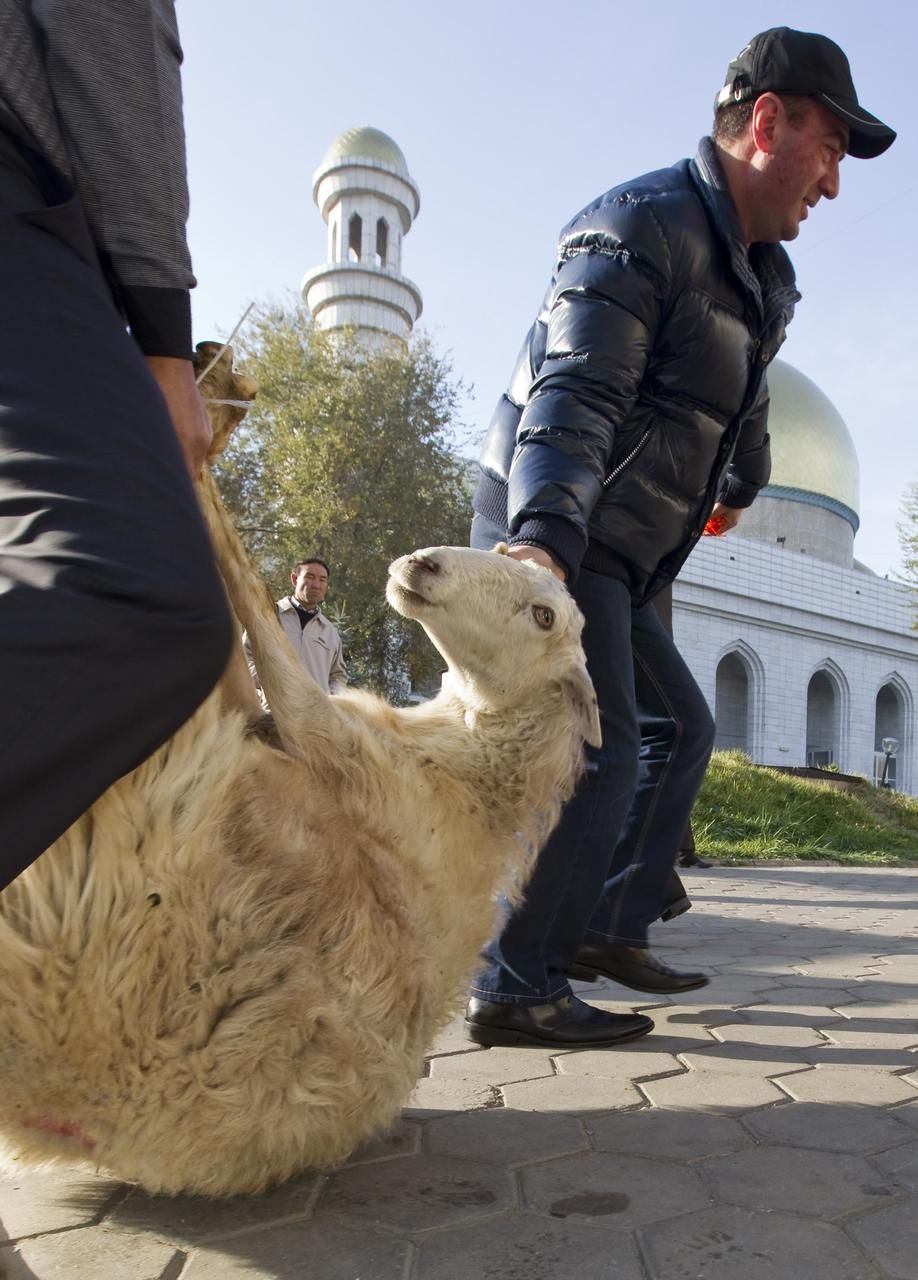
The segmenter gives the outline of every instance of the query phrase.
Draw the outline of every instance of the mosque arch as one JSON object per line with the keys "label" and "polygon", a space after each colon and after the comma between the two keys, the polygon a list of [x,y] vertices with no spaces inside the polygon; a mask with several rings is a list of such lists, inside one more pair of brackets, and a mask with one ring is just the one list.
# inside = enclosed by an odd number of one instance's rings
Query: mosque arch
{"label": "mosque arch", "polygon": [[754,759],[759,757],[762,739],[762,712],[764,704],[764,667],[757,653],[743,641],[736,641],[722,648],[715,669],[715,748],[719,750],[740,750]]}
{"label": "mosque arch", "polygon": [[812,674],[807,685],[806,748],[806,764],[811,767],[823,767],[834,765],[843,768],[847,757],[848,737],[847,729],[850,711],[850,691],[847,679],[839,666],[830,659],[826,659]]}
{"label": "mosque arch", "polygon": [[360,262],[361,258],[362,238],[362,217],[356,212],[351,215],[348,224],[348,256],[351,261]]}
{"label": "mosque arch", "polygon": [[[882,681],[876,692],[874,706],[874,781],[879,784],[884,778],[888,785],[898,790],[908,778],[911,747],[911,727],[913,720],[913,700],[910,688],[898,673],[892,672]],[[898,745],[895,755],[890,756],[888,763],[882,744],[888,738],[894,739]]]}

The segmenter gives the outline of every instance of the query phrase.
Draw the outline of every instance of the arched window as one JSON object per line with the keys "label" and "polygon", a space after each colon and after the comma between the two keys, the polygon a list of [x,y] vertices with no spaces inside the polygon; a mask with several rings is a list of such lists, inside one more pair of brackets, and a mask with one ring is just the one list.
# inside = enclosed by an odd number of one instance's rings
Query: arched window
{"label": "arched window", "polygon": [[717,668],[715,682],[715,721],[716,725],[715,748],[719,750],[739,750],[749,754],[749,720],[750,686],[746,665],[735,652],[724,656]]}
{"label": "arched window", "polygon": [[338,224],[336,218],[332,223],[332,236],[331,259],[332,262],[337,261],[338,251]]}
{"label": "arched window", "polygon": [[351,261],[357,262],[361,261],[362,220],[359,214],[354,213],[349,220],[348,227],[348,245],[349,243],[348,256]]}
{"label": "arched window", "polygon": [[376,235],[376,264],[379,268],[387,266],[388,246],[388,224],[384,218],[379,218],[377,222]]}
{"label": "arched window", "polygon": [[824,767],[830,764],[838,763],[840,751],[839,736],[839,714],[837,689],[831,677],[822,669],[812,675],[807,693],[806,765],[812,767]]}

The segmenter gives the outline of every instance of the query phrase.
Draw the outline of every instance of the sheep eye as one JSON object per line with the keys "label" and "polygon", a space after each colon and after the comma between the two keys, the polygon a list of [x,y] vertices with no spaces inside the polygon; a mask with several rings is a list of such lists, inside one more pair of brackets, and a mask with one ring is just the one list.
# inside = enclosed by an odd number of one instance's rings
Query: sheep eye
{"label": "sheep eye", "polygon": [[553,625],[555,616],[553,610],[545,606],[533,606],[532,611],[534,619],[539,627],[546,630],[550,629]]}

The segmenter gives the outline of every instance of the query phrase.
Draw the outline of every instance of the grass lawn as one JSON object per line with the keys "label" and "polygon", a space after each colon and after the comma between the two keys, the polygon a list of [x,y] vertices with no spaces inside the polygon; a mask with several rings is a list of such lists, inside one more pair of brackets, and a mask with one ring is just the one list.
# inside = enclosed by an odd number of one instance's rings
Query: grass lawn
{"label": "grass lawn", "polygon": [[856,865],[918,865],[918,799],[872,786],[866,780],[850,792],[826,783],[789,776],[753,764],[740,752],[716,752],[713,757],[691,820],[699,855],[736,863],[748,860],[819,860]]}

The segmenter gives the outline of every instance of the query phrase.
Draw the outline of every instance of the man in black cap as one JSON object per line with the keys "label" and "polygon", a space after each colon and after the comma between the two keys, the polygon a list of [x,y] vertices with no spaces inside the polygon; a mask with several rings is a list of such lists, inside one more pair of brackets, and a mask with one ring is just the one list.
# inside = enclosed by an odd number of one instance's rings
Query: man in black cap
{"label": "man in black cap", "polygon": [[586,774],[541,854],[521,904],[487,948],[467,1012],[468,1033],[480,1044],[603,1045],[633,1038],[651,1029],[650,1019],[598,1010],[573,995],[567,978],[605,975],[632,989],[657,993],[702,987],[706,975],[672,971],[648,951],[647,926],[660,915],[666,885],[713,743],[713,725],[707,704],[649,602],[674,578],[703,531],[721,533],[733,527],[769,476],[767,365],[779,350],[799,296],[790,262],[779,241],[792,240],[818,200],[836,198],[843,156],[876,157],[892,144],[896,133],[859,105],[845,53],[824,36],[777,28],[756,36],[734,59],[715,104],[715,126],[695,157],[612,190],[589,205],[561,232],[551,284],[488,431],[474,503],[473,546],[488,547],[506,536],[513,556],[534,561],[567,581],[586,618],[584,644],[603,720],[603,746],[589,752]]}

